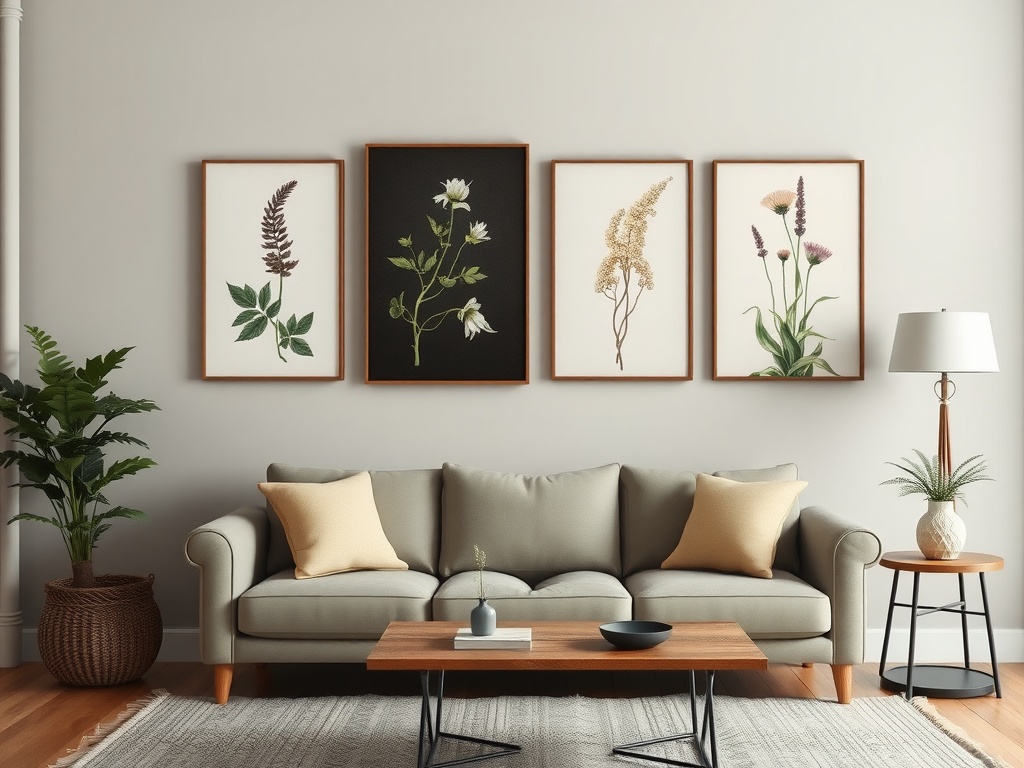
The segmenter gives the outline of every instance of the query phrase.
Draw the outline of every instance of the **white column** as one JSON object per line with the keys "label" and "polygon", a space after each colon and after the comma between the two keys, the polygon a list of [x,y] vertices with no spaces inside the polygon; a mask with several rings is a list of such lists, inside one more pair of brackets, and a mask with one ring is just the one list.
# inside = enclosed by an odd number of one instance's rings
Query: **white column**
{"label": "white column", "polygon": [[[20,377],[19,353],[21,330],[19,293],[20,289],[20,27],[23,14],[21,0],[0,0],[0,370],[13,380]],[[20,546],[19,523],[6,524],[19,510],[19,492],[9,486],[18,480],[17,468],[0,470],[0,667],[20,666],[22,658],[22,615],[20,609]],[[12,446],[9,436],[0,436],[0,451]]]}

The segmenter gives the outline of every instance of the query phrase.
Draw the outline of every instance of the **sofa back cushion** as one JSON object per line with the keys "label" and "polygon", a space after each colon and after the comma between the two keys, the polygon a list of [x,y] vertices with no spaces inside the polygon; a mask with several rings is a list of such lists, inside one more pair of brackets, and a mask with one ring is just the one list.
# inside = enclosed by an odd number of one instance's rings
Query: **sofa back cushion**
{"label": "sofa back cushion", "polygon": [[[441,471],[436,469],[422,470],[369,471],[374,500],[384,532],[399,558],[408,564],[408,568],[425,573],[436,574],[439,544],[441,481]],[[298,482],[319,483],[329,482],[357,475],[361,470],[311,468],[275,463],[267,467],[268,482]],[[269,574],[295,567],[284,531],[278,516],[269,508],[270,540],[267,568]]]}
{"label": "sofa back cushion", "polygon": [[533,585],[554,575],[589,570],[621,575],[618,488],[619,465],[541,476],[531,476],[490,471],[445,463],[442,469],[442,526],[439,572],[444,577],[474,569],[473,544],[486,552],[486,568],[516,576]]}
{"label": "sofa back cushion", "polygon": [[661,564],[677,545],[692,508],[696,486],[696,473],[680,470],[655,469],[624,465],[620,469],[620,499],[622,518],[622,557],[624,574],[628,575],[641,571],[660,568]]}
{"label": "sofa back cushion", "polygon": [[[624,575],[651,569],[658,569],[678,544],[684,527],[692,510],[696,483],[696,474],[688,471],[644,468],[623,464],[620,473],[620,488],[622,516],[622,553]],[[800,503],[798,497],[785,519],[776,549],[774,568],[799,573],[798,526]],[[796,464],[783,464],[774,467],[759,469],[718,471],[713,476],[744,482],[790,481],[799,479]]]}

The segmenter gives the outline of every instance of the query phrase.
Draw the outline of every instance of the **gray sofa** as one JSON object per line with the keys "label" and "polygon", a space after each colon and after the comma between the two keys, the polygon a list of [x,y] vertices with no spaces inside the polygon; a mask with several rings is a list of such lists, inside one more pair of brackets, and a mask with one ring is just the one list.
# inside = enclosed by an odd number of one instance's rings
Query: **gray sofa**
{"label": "gray sofa", "polygon": [[[472,544],[487,551],[486,592],[501,622],[554,619],[613,621],[633,618],[674,622],[727,620],[738,622],[772,662],[832,665],[838,700],[846,704],[852,695],[852,665],[864,661],[864,570],[878,561],[882,547],[876,535],[823,509],[795,504],[784,524],[769,579],[709,571],[661,570],[660,565],[676,546],[693,504],[697,476],[693,472],[613,465],[534,478],[446,464],[440,469],[370,472],[373,496],[384,531],[399,557],[410,565],[407,571],[356,571],[298,580],[283,529],[272,508],[246,506],[191,531],[186,540],[186,558],[200,570],[200,638],[202,662],[214,666],[214,699],[227,702],[234,664],[289,662],[363,662],[390,620],[466,620],[478,597]],[[267,481],[323,483],[354,475],[358,471],[309,468],[274,463],[267,470]],[[766,469],[719,472],[714,474],[738,481],[796,480],[797,466],[786,464]]]}

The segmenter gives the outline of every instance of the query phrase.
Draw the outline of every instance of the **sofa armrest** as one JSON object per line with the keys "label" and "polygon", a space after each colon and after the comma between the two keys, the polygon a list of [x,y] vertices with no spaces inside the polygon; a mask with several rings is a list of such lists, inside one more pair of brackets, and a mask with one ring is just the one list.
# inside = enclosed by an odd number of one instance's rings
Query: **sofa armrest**
{"label": "sofa armrest", "polygon": [[864,570],[877,563],[881,555],[881,542],[876,534],[820,507],[809,507],[802,510],[799,523],[801,578],[827,595],[831,601],[832,618],[833,664],[857,664],[863,662],[865,635],[865,597]]}
{"label": "sofa armrest", "polygon": [[237,631],[237,600],[243,592],[265,578],[269,537],[269,525],[264,507],[247,506],[190,531],[186,540],[185,551],[188,561],[200,569],[200,651],[202,661],[207,664],[230,664],[234,662],[234,642]]}

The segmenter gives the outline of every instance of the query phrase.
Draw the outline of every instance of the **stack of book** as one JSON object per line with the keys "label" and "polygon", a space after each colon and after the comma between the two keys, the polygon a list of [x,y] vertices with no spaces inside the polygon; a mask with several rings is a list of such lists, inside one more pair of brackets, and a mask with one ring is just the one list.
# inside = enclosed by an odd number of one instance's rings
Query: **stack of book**
{"label": "stack of book", "polygon": [[458,629],[454,641],[454,649],[525,650],[532,649],[532,628],[510,628],[504,627],[495,629],[494,633],[490,635],[474,636],[469,628]]}

